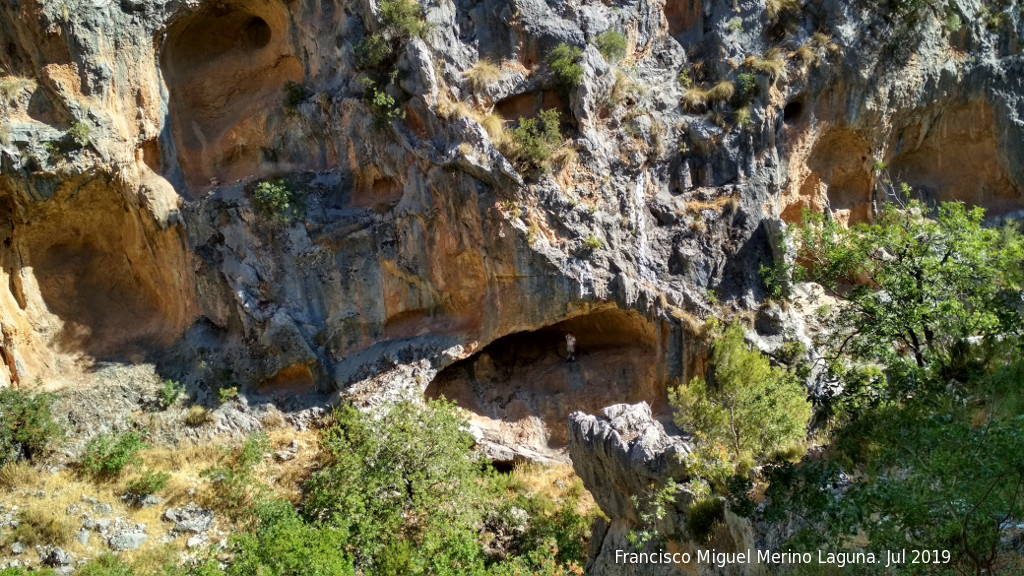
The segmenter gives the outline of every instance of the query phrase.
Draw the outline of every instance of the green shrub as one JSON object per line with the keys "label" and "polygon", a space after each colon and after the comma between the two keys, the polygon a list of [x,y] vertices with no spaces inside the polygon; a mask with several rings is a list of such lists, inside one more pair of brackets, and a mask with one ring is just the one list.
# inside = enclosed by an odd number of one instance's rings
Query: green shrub
{"label": "green shrub", "polygon": [[482,569],[482,548],[477,538],[485,504],[479,466],[469,455],[474,441],[464,427],[465,422],[450,403],[428,400],[424,405],[402,402],[385,409],[375,416],[363,414],[351,406],[342,407],[335,412],[332,423],[324,433],[322,445],[328,456],[328,464],[306,482],[303,509],[307,518],[349,532],[351,545],[374,564],[390,567],[384,573],[408,575],[427,574],[467,574]]}
{"label": "green shrub", "polygon": [[692,536],[701,541],[708,541],[716,524],[724,520],[724,501],[716,497],[710,497],[695,501],[688,508],[686,520],[686,526]]}
{"label": "green shrub", "polygon": [[90,136],[90,129],[88,125],[78,122],[73,122],[67,134],[78,146],[85,147],[91,143]]}
{"label": "green shrub", "polygon": [[49,568],[42,568],[34,569],[30,572],[28,569],[20,567],[13,567],[7,568],[0,569],[0,576],[55,576],[53,570]]}
{"label": "green shrub", "polygon": [[682,428],[692,430],[700,443],[710,446],[721,446],[730,454],[733,465],[737,466],[749,458],[763,458],[783,445],[804,439],[812,409],[801,384],[787,371],[771,366],[769,360],[758,351],[748,349],[741,326],[731,325],[713,344],[712,362],[714,382],[711,386],[702,378],[696,378],[687,385],[669,391],[670,403],[675,410],[675,421]]}
{"label": "green shrub", "polygon": [[264,487],[256,480],[255,471],[270,447],[269,440],[264,433],[258,432],[250,435],[238,450],[225,453],[220,459],[217,465],[204,471],[200,474],[212,482],[218,505],[230,515],[237,518],[249,513],[264,491]]}
{"label": "green shrub", "polygon": [[330,526],[319,527],[305,523],[289,502],[275,500],[259,503],[253,513],[258,520],[256,531],[243,533],[232,540],[237,555],[226,573],[231,576],[248,576],[262,574],[281,576],[344,576],[355,574],[351,557],[345,552],[348,542],[348,534],[342,529]]}
{"label": "green shrub", "polygon": [[582,55],[582,50],[576,47],[572,47],[565,44],[560,44],[549,53],[547,59],[547,65],[552,74],[556,86],[560,89],[567,92],[581,83],[584,72],[580,62]]}
{"label": "green shrub", "polygon": [[283,88],[284,96],[284,101],[283,103],[286,108],[294,109],[306,99],[310,94],[308,90],[303,86],[293,81],[286,81]]}
{"label": "green shrub", "polygon": [[87,444],[80,465],[83,471],[88,475],[98,479],[105,479],[117,476],[128,465],[138,463],[137,453],[147,448],[139,435],[133,432],[116,435],[112,434],[101,434],[91,439]]}
{"label": "green shrub", "polygon": [[584,248],[591,251],[600,249],[605,247],[603,241],[592,235],[584,240],[583,244]]}
{"label": "green shrub", "polygon": [[182,395],[185,391],[184,385],[178,383],[178,382],[168,379],[163,381],[159,393],[159,401],[162,408],[166,409],[175,403]]}
{"label": "green shrub", "polygon": [[378,88],[377,84],[368,78],[364,78],[364,86],[366,90],[365,100],[374,118],[377,127],[383,127],[388,125],[395,120],[400,120],[405,118],[405,112],[397,104],[394,98],[385,91]]}
{"label": "green shrub", "polygon": [[300,211],[296,193],[290,189],[285,179],[274,182],[265,181],[258,184],[252,196],[252,202],[257,211],[266,216],[287,222],[300,215]]}
{"label": "green shrub", "polygon": [[758,95],[759,89],[756,76],[750,73],[741,73],[737,75],[736,82],[737,93],[741,101],[748,102]]}
{"label": "green shrub", "polygon": [[616,63],[623,59],[626,55],[627,45],[625,36],[619,32],[614,30],[609,30],[595,37],[593,41],[598,50],[609,63]]}
{"label": "green shrub", "polygon": [[547,168],[552,157],[563,141],[559,126],[561,117],[556,109],[546,109],[541,111],[537,118],[523,119],[518,126],[512,133],[512,156],[524,166],[532,168]]}
{"label": "green shrub", "polygon": [[63,438],[63,431],[53,418],[51,408],[55,397],[46,393],[35,393],[13,388],[0,389],[0,466],[24,458],[31,461],[48,453]]}
{"label": "green shrub", "polygon": [[163,490],[166,486],[171,476],[168,472],[159,472],[146,470],[142,476],[128,483],[126,491],[138,496],[147,496]]}
{"label": "green shrub", "polygon": [[223,387],[218,390],[218,399],[221,404],[227,403],[238,398],[238,390],[237,386],[232,386],[230,387]]}

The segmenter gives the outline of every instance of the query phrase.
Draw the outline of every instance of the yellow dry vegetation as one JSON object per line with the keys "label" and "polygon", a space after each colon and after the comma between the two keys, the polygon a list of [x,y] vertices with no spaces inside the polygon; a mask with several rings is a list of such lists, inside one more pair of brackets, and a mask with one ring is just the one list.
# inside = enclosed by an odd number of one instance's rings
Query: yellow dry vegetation
{"label": "yellow dry vegetation", "polygon": [[578,498],[578,513],[585,515],[597,510],[595,501],[590,493],[584,487],[582,481],[576,474],[571,464],[544,465],[533,463],[516,463],[511,474],[511,486],[518,491],[527,492],[545,496],[554,501]]}
{"label": "yellow dry vegetation", "polygon": [[[5,531],[0,539],[0,545],[8,545],[16,539],[29,545],[42,544],[60,545],[76,556],[91,557],[96,555],[97,535],[93,535],[90,552],[75,540],[82,514],[96,515],[91,505],[84,497],[112,505],[112,515],[147,525],[149,538],[139,550],[120,554],[138,569],[157,568],[172,560],[185,546],[186,536],[161,545],[160,539],[169,533],[171,525],[163,521],[163,513],[167,508],[182,506],[190,501],[219,511],[219,505],[210,482],[202,476],[203,471],[215,466],[242,444],[241,438],[219,437],[198,442],[190,441],[175,445],[158,445],[139,453],[140,466],[127,468],[119,477],[109,481],[96,481],[81,475],[71,468],[64,468],[52,473],[23,462],[13,463],[0,468],[0,507],[19,506],[22,525],[17,532]],[[319,436],[315,431],[297,431],[286,427],[267,431],[271,451],[284,450],[294,441],[299,447],[293,459],[281,462],[269,457],[257,468],[255,480],[277,496],[298,503],[301,483],[316,466],[320,457]],[[144,471],[170,473],[166,487],[155,494],[164,500],[159,506],[144,508],[129,507],[120,500],[129,482],[141,477]],[[216,514],[214,528],[229,533],[236,528],[225,514]]]}

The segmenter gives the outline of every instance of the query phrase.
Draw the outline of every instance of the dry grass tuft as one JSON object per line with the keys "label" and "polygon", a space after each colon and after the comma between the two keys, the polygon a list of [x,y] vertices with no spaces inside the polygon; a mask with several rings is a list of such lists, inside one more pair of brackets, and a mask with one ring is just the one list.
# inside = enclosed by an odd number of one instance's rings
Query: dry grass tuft
{"label": "dry grass tuft", "polygon": [[820,63],[821,57],[816,49],[809,44],[805,44],[800,46],[797,50],[791,53],[789,57],[798,61],[803,67],[814,66]]}
{"label": "dry grass tuft", "polygon": [[30,547],[38,545],[67,546],[77,534],[77,523],[70,517],[66,515],[64,509],[54,509],[48,500],[19,510],[18,516],[20,524],[14,530],[12,535],[13,539]]}
{"label": "dry grass tuft", "polygon": [[777,80],[784,74],[786,65],[781,49],[775,47],[770,49],[761,57],[750,56],[745,60],[744,65],[755,72],[766,76],[773,82]]}
{"label": "dry grass tuft", "polygon": [[727,80],[723,80],[714,85],[711,89],[707,91],[707,97],[708,101],[716,103],[726,103],[731,100],[735,93],[735,87],[733,83]]}
{"label": "dry grass tuft", "polygon": [[696,113],[703,112],[707,107],[709,99],[708,95],[708,91],[695,87],[686,90],[682,98],[682,105],[687,111]]}
{"label": "dry grass tuft", "polygon": [[184,419],[186,424],[193,427],[198,427],[213,420],[213,415],[202,406],[197,404],[190,407]]}
{"label": "dry grass tuft", "polygon": [[8,490],[25,489],[32,487],[38,483],[40,472],[34,469],[29,463],[22,461],[8,463],[0,469],[0,489]]}
{"label": "dry grass tuft", "polygon": [[629,76],[620,70],[615,69],[615,79],[609,95],[609,103],[613,108],[621,105],[631,98],[635,96],[638,91],[638,87]]}
{"label": "dry grass tuft", "polygon": [[481,92],[488,86],[501,79],[502,75],[501,67],[489,59],[481,59],[472,67],[463,73],[472,92]]}
{"label": "dry grass tuft", "polygon": [[587,514],[596,508],[596,504],[591,495],[584,487],[582,481],[575,473],[571,465],[565,464],[546,466],[540,464],[519,462],[515,464],[507,485],[511,491],[518,492],[539,494],[555,501],[570,499],[578,499],[578,513]]}
{"label": "dry grass tuft", "polygon": [[505,144],[510,137],[505,120],[498,112],[492,112],[477,120],[488,134],[494,146],[499,147]]}
{"label": "dry grass tuft", "polygon": [[262,416],[260,421],[263,428],[268,431],[276,430],[282,428],[286,425],[286,420],[279,410],[272,408],[267,413]]}
{"label": "dry grass tuft", "polygon": [[770,21],[777,21],[781,15],[788,12],[796,12],[800,11],[802,7],[799,0],[766,0],[766,13]]}

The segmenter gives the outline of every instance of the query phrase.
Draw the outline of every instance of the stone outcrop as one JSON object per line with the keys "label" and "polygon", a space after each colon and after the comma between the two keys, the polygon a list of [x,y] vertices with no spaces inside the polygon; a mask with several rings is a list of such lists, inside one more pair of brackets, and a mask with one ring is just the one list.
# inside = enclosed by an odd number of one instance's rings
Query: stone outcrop
{"label": "stone outcrop", "polygon": [[[686,523],[688,507],[695,500],[683,483],[689,479],[683,459],[692,451],[692,445],[682,437],[669,435],[661,423],[652,418],[651,409],[644,403],[632,405],[622,404],[605,408],[600,417],[577,412],[569,416],[569,449],[574,468],[608,520],[600,518],[595,522],[586,574],[601,576],[674,576],[686,574],[731,575],[762,574],[756,565],[733,565],[722,569],[709,562],[697,562],[697,552],[701,549],[732,551],[754,548],[755,532],[751,523],[725,510],[725,521],[715,528],[708,542],[691,534]],[[641,551],[651,553],[688,553],[691,560],[688,564],[629,563],[622,554]],[[671,480],[681,483],[670,501],[664,502],[661,517],[652,517],[652,498]],[[636,545],[630,541],[629,533],[653,528],[666,538],[662,541]]]}

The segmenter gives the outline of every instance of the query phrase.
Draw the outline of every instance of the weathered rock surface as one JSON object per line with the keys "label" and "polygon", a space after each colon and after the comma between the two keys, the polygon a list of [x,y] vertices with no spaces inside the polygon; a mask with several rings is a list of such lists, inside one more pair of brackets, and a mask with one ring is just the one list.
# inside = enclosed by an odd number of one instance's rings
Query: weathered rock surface
{"label": "weathered rock surface", "polygon": [[[673,495],[673,501],[663,503],[662,518],[650,519],[652,498],[670,479],[683,484],[689,478],[682,460],[693,448],[683,437],[669,435],[658,421],[653,419],[650,409],[645,403],[632,405],[621,404],[605,408],[600,417],[577,412],[569,417],[569,449],[574,468],[609,521],[598,519],[595,523],[586,574],[602,576],[650,575],[657,576],[673,576],[687,574],[759,574],[761,569],[755,565],[735,565],[724,569],[696,561],[696,552],[704,547],[722,550],[743,550],[754,545],[755,535],[751,524],[726,510],[725,522],[716,530],[710,543],[704,543],[691,535],[686,524],[687,510],[694,496],[681,486]],[[648,552],[690,553],[690,564],[629,563],[615,553]],[[636,547],[628,538],[630,531],[656,528],[666,541]]]}
{"label": "weathered rock surface", "polygon": [[[655,416],[665,415],[665,389],[700,372],[702,344],[689,335],[713,310],[710,297],[752,311],[765,296],[758,270],[780,256],[775,234],[805,208],[825,210],[846,223],[868,219],[887,192],[886,178],[904,180],[927,200],[962,199],[1006,216],[1024,209],[1024,67],[1019,50],[1020,11],[1005,8],[1005,26],[987,26],[981,2],[954,0],[948,8],[963,17],[959,30],[945,30],[946,19],[926,11],[912,27],[871,2],[815,1],[784,23],[772,20],[762,2],[695,1],[592,3],[555,0],[468,0],[423,4],[429,30],[400,49],[394,98],[405,118],[381,129],[365,103],[354,47],[376,26],[374,2],[132,0],[119,2],[25,0],[0,4],[0,333],[0,384],[76,387],[109,382],[131,390],[137,369],[182,381],[201,405],[223,388],[240,387],[243,397],[221,409],[211,428],[240,433],[258,427],[260,403],[339,391],[368,406],[413,391],[454,397],[472,411],[481,441],[508,459],[559,459],[570,444],[567,415],[621,402],[647,402]],[[513,123],[547,108],[561,112],[569,159],[546,174],[518,173],[482,120],[492,111]],[[765,57],[771,47],[782,51],[779,78],[753,74],[743,108],[727,102],[684,108],[682,73],[704,88],[752,73],[745,60]],[[286,178],[301,198],[303,216],[286,222],[258,213],[250,199],[257,182]],[[582,48],[583,81],[565,93],[542,62],[561,42]],[[805,332],[783,310],[761,310],[762,346],[770,351]],[[621,64],[607,62],[590,42],[607,29],[623,32],[629,53]],[[501,64],[500,77],[479,89],[465,74],[484,57]],[[559,345],[568,330],[580,339],[577,363],[565,363]]]}

